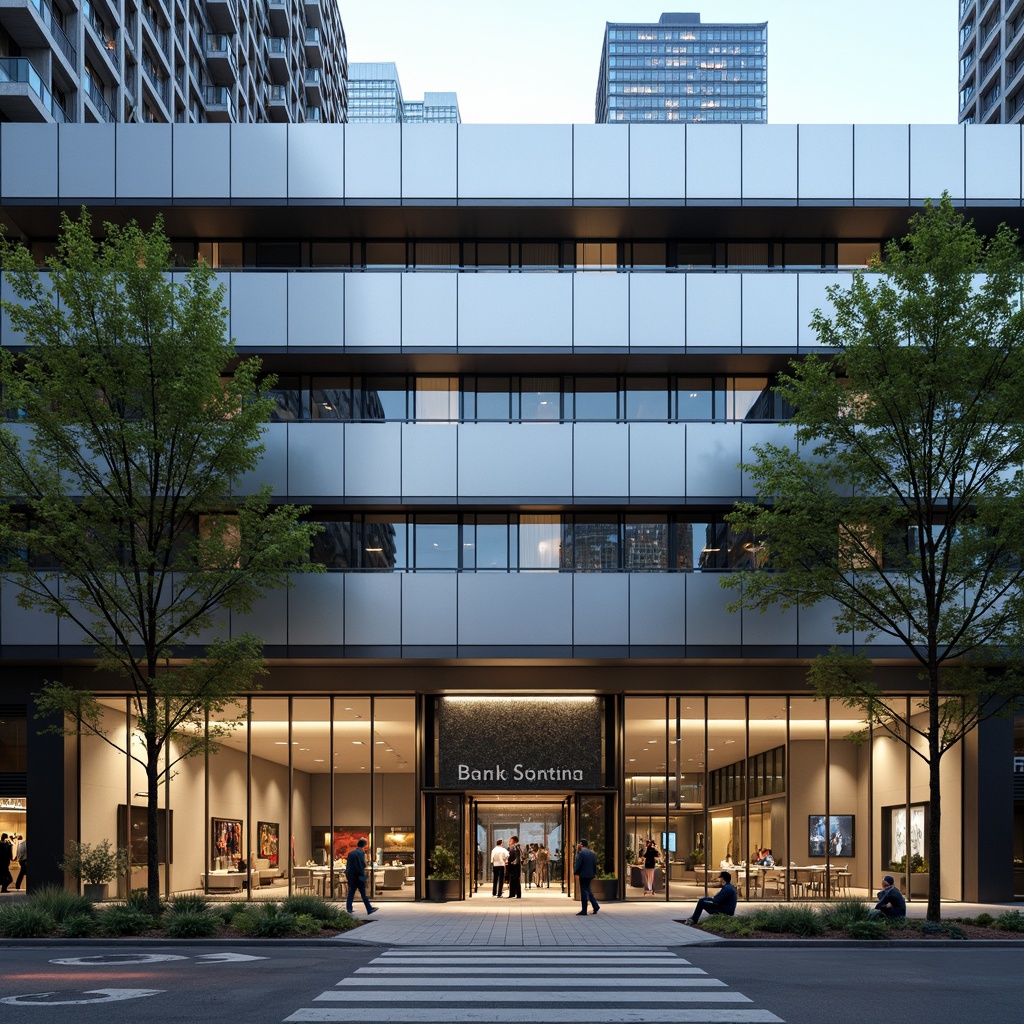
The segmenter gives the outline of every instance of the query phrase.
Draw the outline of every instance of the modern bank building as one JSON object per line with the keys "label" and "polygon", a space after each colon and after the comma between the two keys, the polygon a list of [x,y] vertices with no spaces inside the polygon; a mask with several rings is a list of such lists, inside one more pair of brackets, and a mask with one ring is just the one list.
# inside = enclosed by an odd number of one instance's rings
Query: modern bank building
{"label": "modern bank building", "polygon": [[[643,897],[637,854],[649,837],[662,853],[656,898],[690,901],[731,857],[744,900],[868,895],[883,870],[927,853],[927,767],[891,738],[850,739],[864,724],[840,703],[813,699],[806,660],[836,644],[858,649],[864,638],[836,634],[831,608],[732,613],[722,576],[757,568],[757,543],[727,526],[723,516],[752,489],[739,468],[755,443],[787,438],[787,415],[771,388],[790,360],[816,350],[810,315],[890,238],[905,234],[911,211],[946,190],[985,229],[1023,222],[1020,126],[205,124],[0,124],[0,194],[4,224],[42,259],[53,250],[60,213],[88,205],[95,221],[162,218],[182,264],[203,258],[218,270],[239,354],[257,355],[280,380],[258,480],[273,485],[276,501],[309,504],[323,528],[312,554],[328,571],[302,576],[223,628],[262,636],[270,669],[259,690],[240,698],[250,717],[213,755],[183,761],[160,791],[162,886],[167,893],[205,890],[259,898],[308,889],[335,896],[342,877],[334,864],[360,836],[368,837],[379,898],[426,899],[430,852],[439,841],[458,852],[454,898],[490,898],[490,847],[511,835],[550,854],[543,899],[573,893],[564,853],[588,837],[618,898]],[[74,627],[19,607],[8,584],[0,605],[3,704],[0,827],[31,837],[35,883],[62,879],[57,866],[69,840],[142,844],[146,784],[140,768],[100,739],[40,735],[31,698],[45,679],[60,679],[100,693],[113,739],[134,726],[128,695],[93,672],[92,652]],[[1014,722],[989,720],[942,760],[942,897],[955,900],[1010,900],[1024,853],[1024,825],[1014,802]],[[909,703],[919,691],[916,665],[884,636],[867,645],[886,692]],[[777,869],[755,873],[752,855],[771,848]],[[925,874],[903,884],[916,898]],[[5,321],[0,342],[20,344]]]}

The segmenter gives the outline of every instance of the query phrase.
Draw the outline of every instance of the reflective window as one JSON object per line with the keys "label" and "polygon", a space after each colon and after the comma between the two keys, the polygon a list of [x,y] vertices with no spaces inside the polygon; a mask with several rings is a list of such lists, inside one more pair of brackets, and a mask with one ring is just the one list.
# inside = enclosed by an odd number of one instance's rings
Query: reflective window
{"label": "reflective window", "polygon": [[415,555],[415,570],[420,571],[459,569],[460,552],[458,521],[454,517],[443,516],[416,515],[413,532]]}
{"label": "reflective window", "polygon": [[666,421],[668,417],[668,396],[667,381],[663,378],[632,378],[627,378],[625,392],[625,407],[626,419],[630,421]]}
{"label": "reflective window", "polygon": [[616,421],[619,417],[619,390],[618,379],[614,377],[575,377],[573,384],[572,396],[574,403],[574,408],[567,403],[566,414],[571,414],[576,421]]}
{"label": "reflective window", "polygon": [[557,377],[523,377],[521,381],[521,390],[520,397],[521,409],[520,418],[524,421],[559,421],[561,417],[561,380]]}
{"label": "reflective window", "polygon": [[559,516],[543,515],[522,515],[519,519],[519,567],[524,570],[558,570],[561,564],[561,544],[562,524]]}

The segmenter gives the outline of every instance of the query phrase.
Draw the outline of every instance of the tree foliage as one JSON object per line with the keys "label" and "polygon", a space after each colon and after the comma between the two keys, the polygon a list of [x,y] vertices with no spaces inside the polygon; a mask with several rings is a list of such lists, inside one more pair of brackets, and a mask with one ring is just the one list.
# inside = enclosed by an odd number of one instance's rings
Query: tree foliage
{"label": "tree foliage", "polygon": [[735,528],[752,531],[765,543],[767,570],[735,575],[724,583],[740,592],[735,607],[806,606],[828,600],[838,631],[866,645],[877,640],[902,647],[919,667],[920,693],[909,702],[888,698],[873,681],[869,654],[835,650],[813,662],[809,678],[819,696],[832,696],[863,713],[867,722],[904,742],[928,764],[931,809],[929,918],[939,918],[940,814],[939,759],[984,718],[1011,710],[1020,703],[1024,614],[1024,317],[1020,303],[1024,270],[1015,233],[1003,225],[987,240],[944,198],[912,217],[907,236],[886,246],[883,260],[855,275],[849,287],[830,287],[833,316],[815,310],[812,325],[821,344],[832,351],[794,363],[777,388],[796,411],[788,426],[797,443],[754,446],[756,461],[742,467],[752,480],[759,501],[739,504],[728,519]]}
{"label": "tree foliage", "polygon": [[[26,248],[5,240],[1,252],[5,278],[17,298],[2,305],[23,346],[0,353],[0,380],[8,423],[0,433],[0,551],[4,552],[3,578],[17,586],[20,606],[44,610],[77,627],[101,668],[119,678],[130,694],[134,729],[143,741],[124,751],[146,770],[149,802],[149,895],[158,898],[157,787],[180,759],[211,749],[231,726],[233,698],[263,671],[262,641],[250,633],[228,635],[229,614],[246,614],[269,589],[286,585],[291,574],[309,570],[309,545],[316,527],[301,520],[307,509],[272,502],[271,489],[249,483],[264,449],[261,438],[273,404],[258,359],[238,360],[228,335],[224,295],[209,267],[195,264],[187,273],[171,275],[172,253],[159,218],[150,230],[106,223],[97,241],[87,210],[74,220],[64,216],[56,254],[41,273]],[[92,693],[51,681],[37,698],[40,714],[56,714],[117,746],[104,727],[104,708]]]}

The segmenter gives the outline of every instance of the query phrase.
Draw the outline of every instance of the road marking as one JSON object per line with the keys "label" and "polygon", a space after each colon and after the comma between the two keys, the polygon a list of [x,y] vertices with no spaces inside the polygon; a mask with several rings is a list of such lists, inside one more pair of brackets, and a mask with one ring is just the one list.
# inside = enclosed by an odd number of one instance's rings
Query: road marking
{"label": "road marking", "polygon": [[[598,1018],[593,1010],[576,1011],[561,1008],[549,1018],[531,1011],[530,1024],[639,1024],[749,1024],[782,1024],[781,1019],[769,1011],[757,1009],[687,1009],[679,1008],[667,1010],[602,1009]],[[401,1024],[411,1021],[424,1024],[493,1024],[496,1010],[492,1006],[475,1010],[453,1009],[373,1009],[373,1021]],[[285,1019],[288,1024],[358,1024],[367,1020],[366,1009],[333,1009],[309,1008],[300,1010]]]}
{"label": "road marking", "polygon": [[195,959],[199,961],[205,961],[208,963],[225,963],[229,962],[234,963],[265,960],[269,959],[268,957],[251,955],[239,953],[226,952],[224,953],[206,954],[197,956]]}
{"label": "road marking", "polygon": [[57,994],[56,992],[45,992],[0,998],[0,1004],[21,1006],[28,1005],[53,1007],[105,1003],[145,997],[161,994],[164,990],[126,989],[98,989],[84,991],[85,996],[95,994],[101,998],[43,1001]]}
{"label": "road marking", "polygon": [[[416,975],[426,975],[435,976],[439,973],[437,967],[405,966],[368,966],[359,968],[358,974],[395,975],[411,976]],[[565,973],[560,964],[538,965],[529,967],[524,966],[502,967],[502,976],[520,975],[540,978],[549,975],[562,979]],[[624,967],[602,966],[604,967],[573,967],[573,975],[623,976],[636,977],[636,966]],[[659,976],[694,975],[702,975],[706,973],[702,968],[688,966],[669,966],[665,964],[658,964],[657,971]],[[459,976],[485,975],[494,978],[494,967],[466,966],[460,965]]]}
{"label": "road marking", "polygon": [[50,960],[50,964],[78,966],[98,966],[146,964],[186,960],[187,956],[168,954],[130,953],[128,954],[112,954],[54,959]]}
{"label": "road marking", "polygon": [[[566,978],[559,975],[540,979],[535,977],[503,978],[501,984],[508,988],[523,987],[558,986],[562,988],[593,988],[603,986],[615,989],[622,984],[621,979],[611,978],[604,980],[597,978]],[[338,987],[369,986],[379,988],[384,984],[395,986],[425,986],[431,983],[449,988],[454,982],[450,979],[438,977],[428,980],[421,977],[389,977],[383,982],[379,976],[365,977],[360,970],[356,976],[344,979],[338,983]],[[659,977],[644,979],[644,987],[676,988],[680,986],[722,986],[723,982],[713,979],[704,979],[692,977]],[[463,972],[459,971],[457,984],[462,987],[484,986],[493,987],[495,983],[494,977],[463,977]]]}
{"label": "road marking", "polygon": [[[624,1002],[664,1003],[681,1001],[752,1002],[749,998],[740,993],[695,991],[652,992],[648,990],[612,990],[600,992],[567,992],[556,990],[533,992],[492,989],[487,994],[488,1000],[514,999],[518,1002],[533,1002],[550,1004]],[[357,999],[361,1002],[383,1003],[392,1002],[429,1001],[480,1002],[482,993],[447,989],[436,989],[424,994],[423,990],[410,992],[360,992],[357,997],[351,992],[327,991],[315,997],[315,1002]],[[723,986],[724,982],[711,980],[705,984]]]}

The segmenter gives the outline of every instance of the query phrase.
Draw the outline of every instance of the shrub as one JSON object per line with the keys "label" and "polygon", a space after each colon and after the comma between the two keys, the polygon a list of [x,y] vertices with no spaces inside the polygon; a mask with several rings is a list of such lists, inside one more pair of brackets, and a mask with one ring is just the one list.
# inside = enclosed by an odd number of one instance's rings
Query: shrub
{"label": "shrub", "polygon": [[49,885],[33,891],[29,898],[29,903],[50,915],[58,925],[72,917],[83,916],[94,917],[96,912],[92,902],[80,894],[66,890],[58,886]]}
{"label": "shrub", "polygon": [[324,922],[321,920],[308,914],[300,914],[295,916],[294,933],[300,936],[310,936],[318,934],[322,930]]}
{"label": "shrub", "polygon": [[750,916],[739,917],[722,915],[713,915],[700,924],[707,930],[719,935],[746,936],[752,935],[754,931]]}
{"label": "shrub", "polygon": [[844,899],[820,908],[818,912],[825,930],[844,931],[854,924],[868,919],[869,909],[868,905],[856,899]]}
{"label": "shrub", "polygon": [[281,905],[281,909],[296,916],[307,915],[322,922],[333,921],[337,916],[338,911],[321,897],[313,895],[292,895],[284,900]]}
{"label": "shrub", "polygon": [[50,936],[56,930],[56,923],[50,914],[29,901],[12,906],[0,915],[0,936],[11,938],[38,938]]}
{"label": "shrub", "polygon": [[881,921],[864,919],[853,921],[845,928],[846,934],[851,938],[861,940],[879,940],[885,938],[889,930]]}
{"label": "shrub", "polygon": [[187,939],[210,937],[215,934],[220,926],[220,920],[207,912],[193,909],[177,911],[172,909],[164,918],[163,926],[168,937]]}
{"label": "shrub", "polygon": [[225,925],[233,923],[234,918],[239,914],[247,911],[247,904],[240,901],[233,901],[229,903],[219,903],[212,906],[209,912],[218,919]]}
{"label": "shrub", "polygon": [[[125,906],[129,907],[152,917],[153,913],[149,905],[148,891],[144,888],[134,888],[130,893],[125,902]],[[156,916],[160,917],[166,908],[166,903],[162,900],[158,902],[156,910]]]}
{"label": "shrub", "polygon": [[154,927],[155,923],[153,918],[148,914],[132,906],[126,905],[114,905],[105,910],[99,918],[99,930],[102,935],[112,937],[138,935]]}
{"label": "shrub", "polygon": [[98,927],[98,921],[95,914],[81,914],[68,917],[57,928],[60,935],[67,938],[86,938],[94,936]]}
{"label": "shrub", "polygon": [[248,909],[237,913],[232,920],[233,927],[242,934],[260,938],[274,938],[286,936],[292,933],[295,927],[295,915],[281,911],[274,903],[265,903],[256,908]]}
{"label": "shrub", "polygon": [[996,919],[990,914],[983,912],[972,920],[968,919],[965,923],[970,923],[983,928],[991,927]]}
{"label": "shrub", "polygon": [[174,914],[195,913],[208,913],[210,909],[210,902],[203,894],[179,894],[171,898],[168,907],[169,911]]}
{"label": "shrub", "polygon": [[1001,930],[1017,932],[1024,931],[1024,914],[1016,910],[1001,913],[995,920],[995,926]]}
{"label": "shrub", "polygon": [[62,870],[79,880],[91,884],[106,884],[127,873],[129,862],[129,854],[125,847],[113,847],[109,839],[105,839],[96,845],[69,841],[66,857],[58,864]]}
{"label": "shrub", "polygon": [[820,936],[826,929],[821,919],[811,908],[779,906],[757,910],[751,917],[754,930],[776,933],[786,933],[801,936]]}

